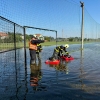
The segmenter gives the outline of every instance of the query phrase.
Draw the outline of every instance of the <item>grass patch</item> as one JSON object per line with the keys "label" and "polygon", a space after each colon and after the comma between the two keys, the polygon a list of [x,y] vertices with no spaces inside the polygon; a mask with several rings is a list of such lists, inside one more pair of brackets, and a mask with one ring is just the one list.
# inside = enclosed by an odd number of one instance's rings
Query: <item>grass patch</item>
{"label": "grass patch", "polygon": [[[0,43],[0,50],[9,49],[7,50],[14,48],[14,43]],[[79,42],[71,42],[67,41],[63,41],[61,42],[57,42],[57,45],[72,44],[81,44],[80,40]],[[56,45],[56,42],[54,41],[50,41],[52,42],[46,42],[40,44],[43,46],[49,46]],[[20,43],[16,43],[16,48],[23,48],[24,47],[24,43],[22,42],[18,42]],[[26,42],[26,46],[28,49],[29,45],[29,42]],[[83,43],[92,43],[94,41],[89,41],[91,42],[87,41]]]}

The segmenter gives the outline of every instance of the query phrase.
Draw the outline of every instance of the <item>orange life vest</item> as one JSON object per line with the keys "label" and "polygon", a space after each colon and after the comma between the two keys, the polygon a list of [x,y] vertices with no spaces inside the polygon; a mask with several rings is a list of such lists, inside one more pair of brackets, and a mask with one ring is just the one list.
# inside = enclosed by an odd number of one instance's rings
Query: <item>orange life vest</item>
{"label": "orange life vest", "polygon": [[36,44],[32,44],[30,39],[29,45],[29,49],[36,50],[37,50],[37,45]]}

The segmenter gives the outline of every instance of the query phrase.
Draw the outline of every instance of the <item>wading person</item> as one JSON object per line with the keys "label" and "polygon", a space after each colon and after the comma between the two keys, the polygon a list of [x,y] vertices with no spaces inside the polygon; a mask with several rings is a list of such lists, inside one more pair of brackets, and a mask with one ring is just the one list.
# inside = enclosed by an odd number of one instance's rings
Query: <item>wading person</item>
{"label": "wading person", "polygon": [[38,60],[41,60],[40,53],[43,49],[42,48],[41,44],[39,44],[41,43],[37,44],[37,48],[36,53]]}
{"label": "wading person", "polygon": [[38,40],[36,36],[32,36],[31,40],[29,41],[29,45],[30,57],[30,62],[31,64],[35,64],[36,62],[36,56],[37,44],[42,43],[45,41],[43,40]]}
{"label": "wading person", "polygon": [[57,59],[60,59],[60,56],[65,56],[63,55],[69,56],[69,54],[66,49],[67,48],[70,46],[67,44],[66,44],[63,46],[64,45],[58,46],[55,48],[54,47],[54,51],[52,57],[49,58],[49,60],[53,60],[53,61]]}
{"label": "wading person", "polygon": [[59,53],[58,56],[70,56],[67,50],[65,49],[69,48],[69,45],[67,44],[66,43],[63,47],[62,45]]}

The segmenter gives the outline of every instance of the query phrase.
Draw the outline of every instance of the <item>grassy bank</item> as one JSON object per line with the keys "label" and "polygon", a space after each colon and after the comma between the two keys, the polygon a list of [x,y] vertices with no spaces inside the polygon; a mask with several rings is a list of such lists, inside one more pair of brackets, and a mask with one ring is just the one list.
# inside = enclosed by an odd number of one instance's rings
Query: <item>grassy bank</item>
{"label": "grassy bank", "polygon": [[[82,42],[71,42],[63,41],[61,42],[57,42],[57,45],[70,44],[80,44]],[[56,45],[56,42],[54,41],[50,42],[46,42],[40,44],[43,46],[47,46]]]}
{"label": "grassy bank", "polygon": [[[14,47],[14,43],[0,43],[0,50],[5,49],[15,48]],[[67,41],[63,41],[61,42],[57,42],[57,45],[70,44],[81,44],[81,42],[71,42]],[[56,45],[56,42],[54,41],[50,41],[52,42],[46,42],[40,44],[43,46],[49,46]],[[16,43],[16,48],[20,48],[24,47],[24,43],[22,42],[18,42],[20,43]],[[26,47],[29,47],[28,42],[26,42]],[[94,41],[90,42],[92,41],[88,42],[89,41],[83,43],[92,43]]]}

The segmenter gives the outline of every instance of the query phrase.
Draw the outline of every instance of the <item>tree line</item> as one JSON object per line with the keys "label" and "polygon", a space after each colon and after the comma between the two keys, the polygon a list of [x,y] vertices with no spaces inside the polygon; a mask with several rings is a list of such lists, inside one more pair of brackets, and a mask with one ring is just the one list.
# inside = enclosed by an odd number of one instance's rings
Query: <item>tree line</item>
{"label": "tree line", "polygon": [[[15,35],[15,39],[14,37],[14,33],[8,32],[8,37],[6,37],[3,39],[0,38],[0,43],[14,43],[14,41],[17,42],[23,42],[24,40],[24,36],[20,33],[16,33]],[[71,41],[69,42],[77,41],[81,41],[81,37],[74,37],[64,38],[60,38],[60,37],[56,39],[54,37],[48,36],[44,36],[45,41],[53,41],[57,40],[57,42],[64,41]],[[89,41],[100,40],[100,39],[84,38],[84,41]],[[30,35],[26,34],[26,41],[29,41],[31,39],[32,35]]]}
{"label": "tree line", "polygon": [[[24,40],[24,36],[20,33],[16,33],[14,37],[14,33],[8,32],[7,36],[4,38],[2,39],[0,36],[0,43],[14,43],[14,41],[17,42],[23,42]],[[44,36],[44,39],[47,41],[51,41],[55,39],[52,37]],[[30,35],[26,34],[25,37],[26,37],[26,41],[29,41],[31,39],[32,35]]]}

